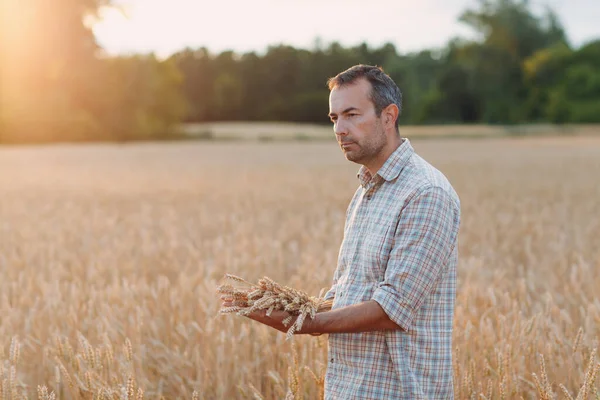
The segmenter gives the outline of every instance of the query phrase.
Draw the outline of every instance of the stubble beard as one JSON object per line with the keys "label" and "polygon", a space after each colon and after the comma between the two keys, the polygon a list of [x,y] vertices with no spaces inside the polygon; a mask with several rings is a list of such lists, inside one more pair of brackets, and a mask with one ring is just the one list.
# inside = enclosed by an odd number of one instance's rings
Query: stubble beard
{"label": "stubble beard", "polygon": [[348,150],[342,149],[347,160],[359,164],[364,165],[378,156],[387,144],[387,137],[379,125],[376,131],[377,133],[372,138],[364,140],[360,143],[354,141],[354,147],[358,147],[356,149]]}

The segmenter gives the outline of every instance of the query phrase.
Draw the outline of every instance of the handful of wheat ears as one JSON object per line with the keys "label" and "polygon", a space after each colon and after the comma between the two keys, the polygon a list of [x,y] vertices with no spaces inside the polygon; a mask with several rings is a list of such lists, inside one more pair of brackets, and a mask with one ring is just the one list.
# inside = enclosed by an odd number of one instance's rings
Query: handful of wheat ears
{"label": "handful of wheat ears", "polygon": [[[255,311],[266,310],[266,315],[270,316],[273,310],[287,311],[290,315],[283,322],[284,326],[289,327],[286,336],[286,340],[291,338],[295,332],[300,331],[307,316],[313,319],[317,313],[330,310],[332,305],[332,300],[326,300],[320,296],[316,297],[310,296],[302,291],[281,285],[270,278],[264,277],[254,284],[232,274],[226,274],[225,277],[238,285],[224,284],[218,287],[217,292],[221,294],[224,301],[231,302],[233,306],[222,308],[219,312],[223,314],[234,313],[245,317]],[[292,323],[295,316],[297,316],[296,320]]]}

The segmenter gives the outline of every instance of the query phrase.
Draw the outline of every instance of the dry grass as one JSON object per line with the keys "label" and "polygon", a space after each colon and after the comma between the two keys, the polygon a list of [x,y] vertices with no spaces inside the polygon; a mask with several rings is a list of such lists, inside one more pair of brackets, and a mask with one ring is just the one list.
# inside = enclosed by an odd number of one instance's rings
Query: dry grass
{"label": "dry grass", "polygon": [[[265,275],[315,296],[329,284],[336,262],[346,206],[357,185],[355,166],[345,161],[334,143],[176,143],[115,146],[107,145],[0,148],[0,398],[63,398],[192,398],[214,399],[257,398],[318,398],[326,356],[326,340],[322,337],[296,337],[294,351],[284,335],[235,316],[219,316],[220,301],[214,291],[226,271],[254,281]],[[600,205],[600,139],[526,140],[414,141],[417,150],[447,174],[461,196],[463,215],[460,240],[459,290],[454,334],[457,399],[569,398],[594,398],[598,388],[597,369],[593,354],[600,337]]]}

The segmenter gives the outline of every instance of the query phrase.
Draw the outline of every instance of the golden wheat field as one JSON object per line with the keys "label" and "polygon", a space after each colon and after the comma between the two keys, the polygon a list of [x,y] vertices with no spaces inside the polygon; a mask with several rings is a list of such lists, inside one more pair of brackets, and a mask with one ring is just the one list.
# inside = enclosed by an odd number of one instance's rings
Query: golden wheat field
{"label": "golden wheat field", "polygon": [[[62,145],[0,148],[0,399],[80,399],[183,398],[214,399],[319,399],[327,346],[326,337],[298,336],[291,342],[282,334],[235,315],[219,315],[220,302],[216,289],[226,272],[254,281],[265,275],[315,296],[330,284],[341,240],[346,207],[357,185],[357,166],[346,161],[334,142],[310,143],[187,142],[114,145]],[[462,199],[458,296],[454,332],[456,399],[528,399],[599,398],[600,377],[592,383],[598,357],[591,357],[600,340],[600,137],[572,138],[413,140],[415,150],[446,174]]]}

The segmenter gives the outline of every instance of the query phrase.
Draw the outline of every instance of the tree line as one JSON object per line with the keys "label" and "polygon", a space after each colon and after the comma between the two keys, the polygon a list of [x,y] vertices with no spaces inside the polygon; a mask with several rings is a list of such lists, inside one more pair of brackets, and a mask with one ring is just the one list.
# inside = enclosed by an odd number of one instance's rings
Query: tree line
{"label": "tree line", "polygon": [[327,78],[355,64],[380,65],[397,82],[405,97],[401,124],[440,124],[463,123],[512,124],[548,122],[555,123],[600,123],[600,38],[576,48],[570,45],[557,15],[550,8],[542,15],[535,14],[526,0],[481,0],[476,8],[464,11],[460,19],[477,33],[477,40],[454,38],[443,48],[403,54],[390,43],[375,48],[364,43],[347,48],[336,42],[325,45],[316,41],[312,49],[300,49],[285,45],[271,46],[264,53],[226,51],[215,54],[204,48],[181,50],[164,61],[151,54],[114,57],[107,57],[98,46],[85,17],[93,14],[110,0],[54,0],[52,5],[41,0],[26,2],[3,0],[0,19],[0,142],[38,142],[58,140],[125,140],[170,138],[175,125],[181,122],[230,121],[282,121],[327,123],[328,99]]}

